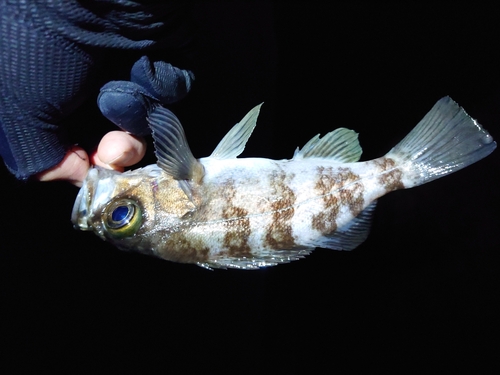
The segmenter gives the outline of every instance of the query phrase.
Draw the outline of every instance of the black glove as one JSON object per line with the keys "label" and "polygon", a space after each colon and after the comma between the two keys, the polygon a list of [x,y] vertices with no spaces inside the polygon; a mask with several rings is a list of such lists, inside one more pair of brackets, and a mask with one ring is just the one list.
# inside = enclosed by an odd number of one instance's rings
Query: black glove
{"label": "black glove", "polygon": [[[123,64],[120,59],[113,60],[114,52],[131,54],[137,61],[131,70],[131,82],[121,81],[109,83],[103,87],[99,99],[99,105],[105,116],[130,133],[145,134],[145,114],[148,107],[155,103],[171,103],[185,96],[189,90],[193,76],[186,71],[175,68],[158,58],[165,51],[175,54],[180,53],[189,45],[190,31],[182,5],[176,2],[144,0],[127,1],[101,0],[83,2],[76,0],[56,0],[49,2],[38,0],[28,0],[18,1],[0,0],[0,153],[9,170],[19,178],[24,179],[58,164],[71,146],[63,129],[64,119],[83,103],[90,95],[97,95],[98,87],[107,80],[101,74],[111,71],[110,66]],[[155,56],[152,63],[147,56]]]}
{"label": "black glove", "polygon": [[102,87],[98,99],[98,105],[102,113],[110,120],[122,129],[136,135],[145,135],[151,133],[147,121],[147,114],[157,104],[169,105],[185,97],[191,88],[191,81],[195,78],[191,72],[174,67],[170,64],[160,61],[152,63],[147,56],[144,56],[132,66],[130,81],[111,81]]}

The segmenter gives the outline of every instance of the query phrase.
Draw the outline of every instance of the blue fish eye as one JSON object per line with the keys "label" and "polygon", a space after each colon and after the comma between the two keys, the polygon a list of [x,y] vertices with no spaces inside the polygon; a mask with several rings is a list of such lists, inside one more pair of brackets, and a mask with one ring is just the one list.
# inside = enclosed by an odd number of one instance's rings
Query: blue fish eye
{"label": "blue fish eye", "polygon": [[125,206],[119,206],[113,210],[111,217],[113,222],[120,222],[127,218],[127,216],[129,213],[130,212],[129,207],[124,205]]}
{"label": "blue fish eye", "polygon": [[119,199],[110,203],[103,211],[102,220],[104,226],[111,237],[120,239],[134,235],[140,227],[142,223],[142,211],[137,202],[131,199]]}

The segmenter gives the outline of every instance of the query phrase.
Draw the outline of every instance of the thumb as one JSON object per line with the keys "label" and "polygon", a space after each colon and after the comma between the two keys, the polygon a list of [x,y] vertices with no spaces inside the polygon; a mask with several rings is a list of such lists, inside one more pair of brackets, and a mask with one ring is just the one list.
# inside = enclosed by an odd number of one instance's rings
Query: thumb
{"label": "thumb", "polygon": [[89,168],[89,158],[86,152],[81,147],[75,146],[69,149],[62,161],[55,166],[36,175],[35,178],[40,181],[45,181],[66,180],[79,187],[81,187],[82,183],[86,176]]}

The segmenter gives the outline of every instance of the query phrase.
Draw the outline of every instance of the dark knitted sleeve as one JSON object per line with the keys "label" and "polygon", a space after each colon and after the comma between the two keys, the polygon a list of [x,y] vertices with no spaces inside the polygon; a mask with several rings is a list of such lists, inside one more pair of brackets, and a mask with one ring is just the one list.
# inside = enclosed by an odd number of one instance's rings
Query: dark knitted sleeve
{"label": "dark knitted sleeve", "polygon": [[58,0],[49,1],[35,0],[0,0],[0,153],[9,170],[18,178],[23,179],[54,166],[62,160],[69,146],[62,125],[64,119],[88,97],[99,73],[96,60],[101,57],[104,50],[132,51],[146,54],[157,49],[175,49],[184,43],[175,31],[185,28],[178,5],[169,2],[100,0],[96,1]]}

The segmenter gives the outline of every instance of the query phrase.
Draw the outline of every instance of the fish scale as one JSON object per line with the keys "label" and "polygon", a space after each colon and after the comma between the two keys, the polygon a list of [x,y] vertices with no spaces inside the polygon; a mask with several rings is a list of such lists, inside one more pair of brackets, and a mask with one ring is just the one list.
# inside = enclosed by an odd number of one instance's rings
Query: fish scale
{"label": "fish scale", "polygon": [[252,269],[284,263],[304,257],[317,247],[339,250],[353,250],[368,237],[372,215],[378,198],[392,191],[417,186],[461,169],[489,155],[497,145],[485,130],[448,96],[441,99],[405,138],[384,156],[373,160],[358,162],[361,152],[356,133],[340,127],[322,137],[316,136],[295,152],[292,160],[274,160],[259,158],[238,158],[256,125],[260,105],[253,109],[229,131],[209,157],[196,160],[190,150],[179,120],[168,110],[160,106],[154,109],[148,119],[152,129],[158,164],[123,173],[97,168],[90,171],[76,199],[72,215],[74,226],[83,230],[92,230],[101,238],[111,242],[121,249],[141,252],[176,262],[194,263],[206,268],[225,268]]}

